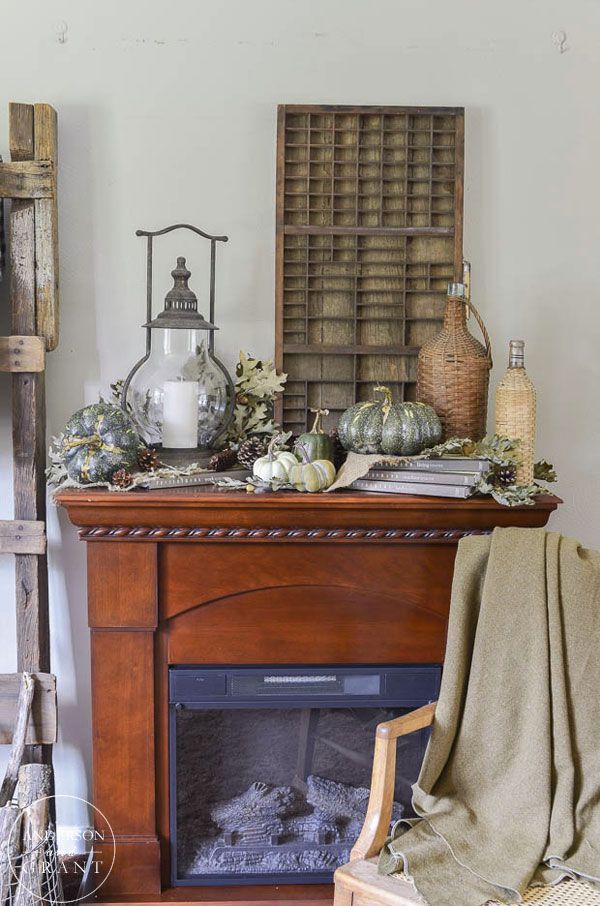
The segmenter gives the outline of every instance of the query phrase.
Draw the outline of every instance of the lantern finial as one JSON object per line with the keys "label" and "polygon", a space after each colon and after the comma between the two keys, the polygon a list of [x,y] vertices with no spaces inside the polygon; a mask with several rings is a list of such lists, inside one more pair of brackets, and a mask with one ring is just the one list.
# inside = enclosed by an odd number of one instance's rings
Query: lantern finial
{"label": "lantern finial", "polygon": [[183,257],[177,257],[177,265],[171,274],[174,280],[174,284],[171,290],[166,294],[165,301],[165,311],[197,311],[197,295],[189,288],[188,283],[191,273],[186,266],[186,259]]}

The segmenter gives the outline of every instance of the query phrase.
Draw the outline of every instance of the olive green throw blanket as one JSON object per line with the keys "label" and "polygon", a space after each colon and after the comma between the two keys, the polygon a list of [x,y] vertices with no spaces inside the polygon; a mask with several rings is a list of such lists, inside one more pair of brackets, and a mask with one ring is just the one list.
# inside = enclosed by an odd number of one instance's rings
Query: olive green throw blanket
{"label": "olive green throw blanket", "polygon": [[470,537],[460,542],[455,566],[447,648],[441,691],[429,744],[418,781],[413,788],[413,806],[420,817],[396,826],[380,857],[380,872],[405,871],[412,879],[421,897],[431,906],[477,906],[490,899],[516,904],[529,884],[547,885],[569,876],[600,885],[600,554],[582,549],[575,541],[540,529],[496,529],[491,536]]}

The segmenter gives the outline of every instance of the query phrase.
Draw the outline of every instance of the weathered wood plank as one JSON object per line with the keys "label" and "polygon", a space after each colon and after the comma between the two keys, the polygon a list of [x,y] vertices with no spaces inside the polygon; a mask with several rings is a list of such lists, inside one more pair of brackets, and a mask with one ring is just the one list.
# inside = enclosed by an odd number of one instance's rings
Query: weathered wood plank
{"label": "weathered wood plank", "polygon": [[[46,348],[50,351],[57,347],[59,330],[58,309],[59,301],[58,278],[58,238],[56,185],[54,181],[52,196],[48,198],[36,198],[35,203],[36,296],[36,314],[37,334],[46,338]],[[34,108],[34,152],[36,161],[49,161],[53,166],[53,176],[55,181],[58,155],[57,142],[57,113],[49,104],[36,104]]]}
{"label": "weathered wood plank", "polygon": [[[57,733],[56,679],[54,675],[45,673],[36,673],[34,677],[35,688],[31,712],[28,722],[25,743],[29,745],[55,742]],[[8,744],[12,742],[22,675],[20,672],[10,674],[0,674],[0,744]]]}
{"label": "weathered wood plank", "polygon": [[10,136],[9,140],[11,157],[13,161],[33,160],[34,156],[34,109],[32,104],[10,103],[9,108]]}
{"label": "weathered wood plank", "polygon": [[45,367],[45,341],[38,336],[19,336],[0,337],[0,372],[24,373],[39,372],[43,371]]}
{"label": "weathered wood plank", "polygon": [[45,523],[40,521],[12,520],[0,520],[0,553],[27,554],[44,554],[46,549]]}
{"label": "weathered wood plank", "polygon": [[[45,417],[44,372],[13,374],[13,447],[14,469],[14,512],[16,520],[45,521]],[[49,672],[50,650],[49,642],[47,561],[45,555],[17,554],[15,558],[17,623],[17,668],[31,673]],[[35,258],[35,201],[17,200],[12,203],[10,218],[10,255],[12,318],[12,332],[16,335],[36,335],[35,294],[36,263]],[[33,107],[13,103],[10,107],[10,149],[13,160],[33,159],[34,154],[34,128]],[[49,753],[38,748],[27,754],[32,761],[48,757]]]}
{"label": "weathered wood plank", "polygon": [[55,190],[54,167],[50,161],[15,161],[0,163],[0,198],[24,199],[37,198],[52,198]]}
{"label": "weathered wood plank", "polygon": [[34,238],[35,234],[34,211],[34,201],[19,200],[13,202],[11,209],[9,236],[9,246],[11,269],[12,329],[15,335],[35,335],[35,255]]}
{"label": "weathered wood plank", "polygon": [[456,161],[455,204],[454,211],[455,221],[454,244],[454,279],[459,283],[463,278],[463,242],[464,220],[464,153],[465,131],[464,111],[456,120],[456,149],[455,153]]}

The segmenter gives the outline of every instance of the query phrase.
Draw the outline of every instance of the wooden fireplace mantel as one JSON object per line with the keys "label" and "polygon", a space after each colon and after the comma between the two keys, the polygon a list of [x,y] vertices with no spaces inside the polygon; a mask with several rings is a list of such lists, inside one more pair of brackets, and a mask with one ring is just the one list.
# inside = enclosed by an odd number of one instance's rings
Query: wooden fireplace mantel
{"label": "wooden fireplace mantel", "polygon": [[347,664],[440,663],[443,659],[453,564],[458,541],[467,535],[490,532],[495,526],[543,527],[561,500],[554,496],[538,497],[534,506],[506,508],[487,498],[465,500],[340,492],[330,494],[248,493],[203,487],[158,491],[63,490],[58,497],[87,546],[89,623],[91,631],[94,802],[110,821],[117,843],[115,867],[96,902],[141,904],[160,902],[302,906],[320,906],[333,900],[331,887],[307,885],[271,887],[169,888],[168,733],[167,673],[170,664]]}
{"label": "wooden fireplace mantel", "polygon": [[[416,529],[451,528],[465,533],[475,529],[491,530],[495,526],[543,526],[561,501],[554,495],[539,496],[533,506],[503,507],[487,496],[465,500],[431,497],[355,492],[348,490],[317,494],[301,494],[285,492],[248,494],[244,491],[199,487],[120,493],[99,489],[73,489],[60,492],[57,499],[67,509],[71,521],[80,528],[83,538],[93,529],[127,527],[142,530],[144,526],[156,528],[198,527],[205,523],[208,527],[315,527],[412,528]],[[143,536],[130,533],[128,539]],[[101,537],[124,537],[115,534]]]}

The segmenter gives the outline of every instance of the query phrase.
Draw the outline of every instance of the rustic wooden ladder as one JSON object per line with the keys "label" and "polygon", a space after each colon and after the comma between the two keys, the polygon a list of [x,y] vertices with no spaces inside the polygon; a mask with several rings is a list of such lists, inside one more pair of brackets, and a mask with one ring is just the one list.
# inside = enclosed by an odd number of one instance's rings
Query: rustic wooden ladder
{"label": "rustic wooden ladder", "polygon": [[17,635],[17,674],[0,675],[0,744],[13,742],[19,707],[25,699],[26,674],[35,675],[35,691],[25,734],[26,761],[51,764],[51,745],[56,739],[56,706],[55,679],[50,672],[47,557],[46,552],[45,457],[46,453],[44,368],[46,351],[54,350],[58,342],[58,265],[56,177],[57,159],[57,114],[49,104],[9,104],[9,126],[10,162],[0,162],[0,199],[12,199],[9,221],[9,250],[11,317],[11,336],[0,338],[0,371],[12,373],[12,420],[14,475],[14,519],[0,521],[0,553],[15,554]]}

